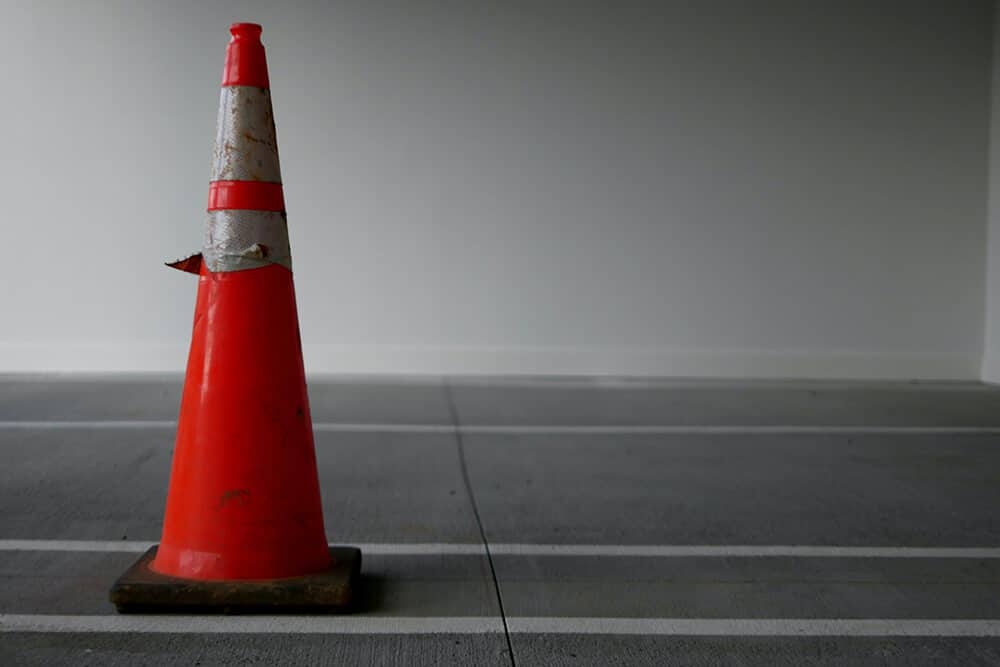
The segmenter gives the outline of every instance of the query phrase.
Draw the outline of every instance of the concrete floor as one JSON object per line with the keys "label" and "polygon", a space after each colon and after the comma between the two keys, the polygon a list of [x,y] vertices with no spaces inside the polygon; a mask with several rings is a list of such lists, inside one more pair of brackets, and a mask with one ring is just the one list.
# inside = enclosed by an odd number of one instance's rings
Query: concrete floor
{"label": "concrete floor", "polygon": [[310,388],[328,538],[365,549],[364,586],[359,612],[349,617],[118,617],[106,599],[109,584],[159,535],[181,378],[4,377],[0,385],[0,664],[292,664],[633,665],[1000,664],[1000,390],[972,384],[526,380],[350,379],[313,381]]}

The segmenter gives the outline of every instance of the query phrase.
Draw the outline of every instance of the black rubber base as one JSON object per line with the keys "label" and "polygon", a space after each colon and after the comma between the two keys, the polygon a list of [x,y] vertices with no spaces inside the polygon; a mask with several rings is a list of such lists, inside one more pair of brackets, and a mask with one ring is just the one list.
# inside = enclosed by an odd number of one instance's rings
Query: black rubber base
{"label": "black rubber base", "polygon": [[348,612],[355,600],[360,579],[361,551],[353,547],[329,547],[330,565],[326,570],[305,576],[270,580],[234,581],[206,581],[177,578],[156,573],[149,568],[158,548],[154,545],[118,579],[110,591],[110,599],[120,613],[147,613],[193,611],[201,612],[236,613]]}

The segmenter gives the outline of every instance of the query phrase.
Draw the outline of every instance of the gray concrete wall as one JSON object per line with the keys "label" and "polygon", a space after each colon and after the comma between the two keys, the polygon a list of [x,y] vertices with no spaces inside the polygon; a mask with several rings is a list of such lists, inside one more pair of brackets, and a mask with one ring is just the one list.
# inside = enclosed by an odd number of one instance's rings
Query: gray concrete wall
{"label": "gray concrete wall", "polygon": [[850,2],[546,3],[260,2],[166,3],[145,0],[88,6],[69,2],[9,3],[0,30],[0,57],[6,65],[0,119],[6,129],[0,172],[7,201],[0,369],[182,369],[193,311],[195,281],[159,265],[199,246],[226,28],[235,19],[261,22],[270,62],[307,364],[311,371],[638,373],[691,375],[977,377],[983,343],[991,2]]}
{"label": "gray concrete wall", "polygon": [[1000,383],[1000,38],[1000,12],[995,9],[994,18],[991,119],[990,140],[988,231],[984,355],[982,370],[982,379],[994,383]]}

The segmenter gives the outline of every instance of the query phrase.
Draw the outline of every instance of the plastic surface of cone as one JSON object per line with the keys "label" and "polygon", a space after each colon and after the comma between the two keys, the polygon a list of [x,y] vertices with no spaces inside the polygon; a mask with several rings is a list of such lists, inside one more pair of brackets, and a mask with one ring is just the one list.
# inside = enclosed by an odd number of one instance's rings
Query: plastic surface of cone
{"label": "plastic surface of cone", "polygon": [[154,572],[175,577],[203,580],[258,580],[310,575],[331,565],[324,528],[290,259],[274,249],[287,243],[280,178],[259,182],[238,177],[251,167],[279,177],[267,79],[260,25],[234,24],[226,61],[218,137],[249,137],[244,144],[234,140],[217,147],[212,177],[208,231],[200,264],[198,296],[161,543],[150,567]]}
{"label": "plastic surface of cone", "polygon": [[240,85],[253,86],[261,88],[269,88],[269,79],[264,48],[260,40],[262,29],[261,25],[250,23],[234,23],[230,28],[232,39],[227,47],[222,86]]}

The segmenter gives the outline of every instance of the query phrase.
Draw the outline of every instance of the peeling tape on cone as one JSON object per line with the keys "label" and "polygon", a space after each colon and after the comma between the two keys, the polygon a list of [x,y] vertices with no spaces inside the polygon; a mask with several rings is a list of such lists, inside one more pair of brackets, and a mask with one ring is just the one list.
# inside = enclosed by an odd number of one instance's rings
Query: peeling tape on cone
{"label": "peeling tape on cone", "polygon": [[[260,25],[233,24],[222,86],[258,86],[263,89],[252,95],[222,94],[224,113],[219,114],[218,142],[245,132],[268,131],[275,149],[261,153],[252,142],[217,144],[215,154],[225,151],[227,170],[213,166],[209,219],[204,253],[170,265],[199,275],[198,295],[161,542],[141,558],[111,589],[111,599],[121,611],[151,611],[184,608],[226,609],[344,609],[350,605],[359,577],[361,552],[349,547],[328,547],[323,518],[284,212]],[[269,174],[269,181],[239,180],[242,164],[252,162]],[[249,106],[228,114],[225,105],[240,99],[251,100]]]}

